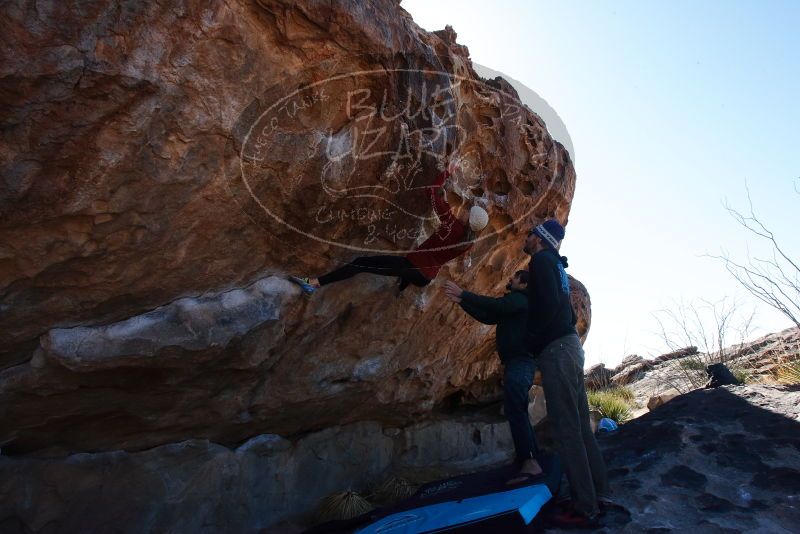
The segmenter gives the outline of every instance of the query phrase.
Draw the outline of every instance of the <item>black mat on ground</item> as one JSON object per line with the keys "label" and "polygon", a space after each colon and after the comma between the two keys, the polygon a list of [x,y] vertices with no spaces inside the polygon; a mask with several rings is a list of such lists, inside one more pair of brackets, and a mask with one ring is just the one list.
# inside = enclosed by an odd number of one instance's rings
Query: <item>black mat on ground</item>
{"label": "black mat on ground", "polygon": [[[341,520],[324,523],[307,530],[305,534],[328,534],[349,533],[366,526],[388,516],[402,512],[449,501],[457,501],[534,485],[545,484],[553,495],[557,495],[562,473],[560,463],[557,456],[549,455],[539,459],[545,473],[541,476],[521,484],[511,485],[506,484],[518,471],[518,466],[511,465],[436,481],[421,486],[414,495],[395,504],[379,508],[350,520]],[[535,528],[539,521],[534,521],[527,527],[516,512],[492,518],[491,522],[483,520],[473,525],[460,525],[446,531],[451,532],[485,532],[491,527],[503,528],[502,532],[525,532]]]}

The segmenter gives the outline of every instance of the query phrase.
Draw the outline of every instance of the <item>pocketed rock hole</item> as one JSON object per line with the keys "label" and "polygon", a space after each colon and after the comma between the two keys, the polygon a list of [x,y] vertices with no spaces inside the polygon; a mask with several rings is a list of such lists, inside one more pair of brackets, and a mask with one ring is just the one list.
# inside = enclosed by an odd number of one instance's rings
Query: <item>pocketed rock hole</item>
{"label": "pocketed rock hole", "polygon": [[472,436],[472,441],[477,445],[481,445],[482,441],[482,438],[481,433],[479,429],[475,429]]}

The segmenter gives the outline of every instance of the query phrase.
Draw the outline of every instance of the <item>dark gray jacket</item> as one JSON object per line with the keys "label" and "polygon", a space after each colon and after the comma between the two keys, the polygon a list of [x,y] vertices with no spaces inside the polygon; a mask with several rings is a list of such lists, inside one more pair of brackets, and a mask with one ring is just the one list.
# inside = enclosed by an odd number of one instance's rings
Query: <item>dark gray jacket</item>
{"label": "dark gray jacket", "polygon": [[496,342],[498,355],[503,363],[513,358],[530,357],[525,347],[525,340],[528,305],[528,297],[524,291],[513,290],[498,298],[488,297],[464,291],[462,295],[461,308],[477,320],[485,324],[496,324]]}
{"label": "dark gray jacket", "polygon": [[571,304],[569,281],[565,269],[567,265],[566,258],[562,257],[554,249],[545,249],[533,255],[529,265],[529,281],[528,285],[529,311],[527,327],[526,348],[534,356],[538,356],[544,347],[554,340],[567,335],[576,334],[576,316]]}

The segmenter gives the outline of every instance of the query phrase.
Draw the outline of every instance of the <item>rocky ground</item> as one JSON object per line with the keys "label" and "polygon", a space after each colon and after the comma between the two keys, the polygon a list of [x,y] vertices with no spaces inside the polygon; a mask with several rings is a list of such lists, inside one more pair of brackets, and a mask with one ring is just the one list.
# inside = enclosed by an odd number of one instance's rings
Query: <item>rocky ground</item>
{"label": "rocky ground", "polygon": [[602,436],[601,443],[608,465],[614,501],[624,509],[608,512],[603,532],[659,533],[678,532],[738,533],[742,532],[787,533],[797,532],[800,521],[800,387],[758,386],[727,386],[710,390],[698,390],[682,396],[623,426],[617,432]]}
{"label": "rocky ground", "polygon": [[[696,347],[688,347],[647,360],[639,355],[627,356],[616,368],[608,368],[603,364],[597,364],[586,370],[587,387],[598,389],[617,386],[629,388],[634,396],[632,411],[635,417],[647,413],[649,403],[655,400],[666,400],[674,396],[692,391],[705,385],[707,378],[705,366],[720,360],[720,355],[709,355],[698,351]],[[780,364],[800,359],[800,329],[790,328],[783,331],[769,334],[725,351],[723,357],[727,367],[734,371],[749,384],[775,383],[774,371]]]}
{"label": "rocky ground", "polygon": [[[614,505],[605,514],[598,532],[661,533],[691,531],[701,533],[794,533],[800,523],[800,386],[753,385],[700,389],[680,396],[610,433],[601,433],[598,439],[607,462]],[[442,470],[406,468],[404,477],[427,481],[445,476]],[[537,427],[540,444],[548,445],[547,422]],[[570,532],[557,529],[545,529],[553,533]],[[449,475],[471,471],[455,469]],[[565,482],[562,493],[569,493]]]}
{"label": "rocky ground", "polygon": [[774,372],[778,366],[800,358],[800,329],[790,328],[726,350],[723,355],[726,363],[748,385],[701,389],[707,378],[705,367],[720,357],[701,353],[692,346],[648,360],[637,356],[627,357],[615,370],[599,365],[587,370],[587,383],[594,387],[615,386],[628,388],[634,395],[632,410],[633,420],[612,434],[600,437],[608,463],[614,500],[625,509],[610,512],[605,521],[607,532],[676,532],[690,530],[701,532],[796,532],[800,519],[800,386],[777,386]]}

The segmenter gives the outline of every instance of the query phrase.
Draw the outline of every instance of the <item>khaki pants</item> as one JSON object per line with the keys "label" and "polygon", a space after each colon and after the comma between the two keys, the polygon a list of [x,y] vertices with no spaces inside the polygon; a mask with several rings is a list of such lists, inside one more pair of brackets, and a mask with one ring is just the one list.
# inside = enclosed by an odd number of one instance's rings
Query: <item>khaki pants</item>
{"label": "khaki pants", "polygon": [[584,383],[584,352],[578,335],[568,335],[553,341],[544,348],[537,358],[537,364],[542,374],[542,381],[549,419],[552,423],[556,451],[559,455],[569,482],[573,505],[578,512],[591,516],[598,512],[597,497],[609,495],[606,467],[596,440],[591,430],[588,403]]}

